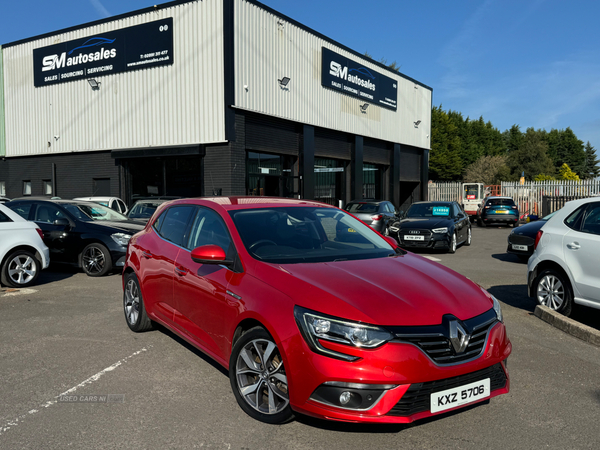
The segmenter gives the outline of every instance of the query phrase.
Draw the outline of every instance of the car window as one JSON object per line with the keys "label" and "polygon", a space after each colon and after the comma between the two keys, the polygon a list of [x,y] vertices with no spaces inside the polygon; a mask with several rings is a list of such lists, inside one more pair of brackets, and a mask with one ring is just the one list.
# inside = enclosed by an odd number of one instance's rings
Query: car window
{"label": "car window", "polygon": [[167,211],[165,209],[154,222],[152,226],[156,231],[160,234],[161,227],[164,221]]}
{"label": "car window", "polygon": [[486,202],[486,206],[514,206],[515,204],[513,199],[488,199]]}
{"label": "car window", "polygon": [[125,213],[127,209],[125,204],[120,200],[117,200],[117,203],[120,209],[120,212],[124,214]]}
{"label": "car window", "polygon": [[454,203],[453,205],[454,217],[456,217],[462,212],[458,204]]}
{"label": "car window", "polygon": [[393,214],[394,212],[395,214],[395,211],[392,204],[388,203],[386,203],[387,211],[388,212]]}
{"label": "car window", "polygon": [[396,253],[387,241],[369,227],[348,214],[332,208],[310,207],[282,207],[278,208],[255,209],[231,211],[230,214],[246,248],[253,257],[267,262],[285,264],[367,259],[391,256]]}
{"label": "car window", "polygon": [[224,222],[220,216],[215,212],[206,208],[199,208],[198,212],[195,217],[190,230],[189,237],[186,247],[190,250],[201,246],[210,244],[219,246],[228,254],[232,243],[230,235]]}
{"label": "car window", "polygon": [[420,204],[413,204],[407,212],[406,216],[407,218],[416,217],[422,217],[426,218],[435,217],[447,217],[451,216],[451,205],[447,204],[441,204],[424,203]]}
{"label": "car window", "polygon": [[378,212],[378,205],[370,203],[352,203],[347,206],[346,210],[351,213],[374,213]]}
{"label": "car window", "polygon": [[10,205],[10,209],[12,210],[26,220],[29,220],[29,215],[32,207],[32,203],[27,202],[29,203],[17,203]]}
{"label": "car window", "polygon": [[156,210],[163,202],[159,201],[142,201],[136,203],[132,208],[128,215],[129,218],[142,218],[146,219],[151,217]]}
{"label": "car window", "polygon": [[580,207],[570,214],[564,221],[565,225],[572,229],[576,230],[580,229],[582,217],[587,205],[585,205]]}
{"label": "car window", "polygon": [[600,203],[593,203],[588,206],[585,216],[583,220],[583,224],[580,231],[600,235]]}
{"label": "car window", "polygon": [[11,219],[5,214],[1,211],[0,212],[0,223],[11,222],[12,222],[12,219]]}
{"label": "car window", "polygon": [[[121,212],[120,207],[117,201],[116,200],[112,200],[109,207],[114,210],[118,212]],[[108,206],[106,204],[102,203],[100,203],[104,205],[104,206]]]}
{"label": "car window", "polygon": [[38,204],[37,208],[35,212],[34,222],[47,223],[53,224],[55,220],[62,218],[66,218],[65,214],[57,207],[53,205],[49,204]]}
{"label": "car window", "polygon": [[159,234],[165,239],[170,241],[179,246],[183,246],[184,241],[190,218],[195,211],[197,207],[189,205],[183,205],[179,206],[174,206],[168,209],[165,216],[164,221],[160,227]]}
{"label": "car window", "polygon": [[69,204],[64,204],[65,209],[79,219],[85,221],[113,221],[117,222],[128,221],[127,217],[112,209],[101,205],[91,203]]}

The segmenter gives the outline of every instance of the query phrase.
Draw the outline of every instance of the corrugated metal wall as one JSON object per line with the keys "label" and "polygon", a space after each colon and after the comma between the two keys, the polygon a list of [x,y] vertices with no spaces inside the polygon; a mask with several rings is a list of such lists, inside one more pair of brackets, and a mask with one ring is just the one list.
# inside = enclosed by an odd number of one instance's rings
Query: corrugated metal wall
{"label": "corrugated metal wall", "polygon": [[4,86],[3,53],[2,46],[0,46],[0,157],[5,156],[6,153],[5,148],[5,124],[4,91]]}
{"label": "corrugated metal wall", "polygon": [[[182,4],[20,44],[4,49],[6,128],[6,156],[13,156],[127,148],[137,148],[221,142],[225,141],[224,110],[223,28],[223,0],[205,0]],[[174,64],[96,78],[102,83],[99,91],[92,91],[86,79],[38,88],[34,88],[33,71],[33,49],[161,19],[173,16],[174,40]]]}
{"label": "corrugated metal wall", "polygon": [[[357,56],[277,16],[255,4],[242,0],[235,0],[235,89],[236,107],[317,126],[428,149],[430,145],[429,137],[431,120],[431,90],[364,60],[364,65],[398,81],[398,110],[392,111],[372,104],[364,114],[358,106],[365,101],[322,87],[321,82],[321,50],[323,46],[354,60],[361,60]],[[280,87],[277,80],[285,77],[291,78],[287,90]],[[415,128],[415,122],[420,121],[419,125]]]}

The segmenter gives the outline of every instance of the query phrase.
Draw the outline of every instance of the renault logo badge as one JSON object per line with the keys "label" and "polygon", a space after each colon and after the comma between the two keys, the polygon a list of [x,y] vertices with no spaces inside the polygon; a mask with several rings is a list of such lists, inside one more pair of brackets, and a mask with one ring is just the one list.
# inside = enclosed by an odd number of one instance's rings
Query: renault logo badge
{"label": "renault logo badge", "polygon": [[470,336],[465,330],[460,323],[456,320],[451,320],[449,323],[450,336],[450,340],[454,349],[457,354],[462,353],[466,350],[470,339]]}

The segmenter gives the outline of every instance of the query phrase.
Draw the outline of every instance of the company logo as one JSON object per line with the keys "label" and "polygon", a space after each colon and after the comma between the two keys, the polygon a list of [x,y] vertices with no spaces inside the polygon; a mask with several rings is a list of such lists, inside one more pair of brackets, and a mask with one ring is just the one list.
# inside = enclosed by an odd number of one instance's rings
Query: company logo
{"label": "company logo", "polygon": [[[343,79],[367,89],[374,91],[376,90],[376,85],[369,80],[366,80],[362,77],[367,77],[374,81],[375,77],[368,69],[363,67],[356,69],[351,69],[349,70],[347,66],[343,66],[339,63],[331,60],[330,65],[330,75]],[[348,72],[357,72],[358,75],[351,74]]]}
{"label": "company logo", "polygon": [[420,231],[418,230],[410,230],[409,233],[412,234],[420,234]]}
{"label": "company logo", "polygon": [[464,352],[469,344],[470,336],[465,330],[460,323],[456,320],[451,320],[449,323],[449,337],[452,345],[454,349],[457,354]]}
{"label": "company logo", "polygon": [[69,56],[78,50],[112,44],[116,39],[110,39],[99,37],[95,37],[86,41],[83,45],[76,47],[70,51],[61,53],[60,55],[56,54],[45,56],[42,60],[42,72],[55,70],[67,67],[71,67],[83,64],[101,61],[116,58],[117,52],[116,48],[108,49],[102,47],[98,50],[84,53],[80,52],[79,54],[73,56]]}

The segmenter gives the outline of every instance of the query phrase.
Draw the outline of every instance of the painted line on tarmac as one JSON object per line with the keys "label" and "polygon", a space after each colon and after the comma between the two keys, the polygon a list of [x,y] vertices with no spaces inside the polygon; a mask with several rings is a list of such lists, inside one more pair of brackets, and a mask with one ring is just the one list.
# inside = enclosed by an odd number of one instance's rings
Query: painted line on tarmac
{"label": "painted line on tarmac", "polygon": [[423,257],[428,259],[432,261],[438,262],[442,261],[441,259],[433,257],[433,256],[422,255]]}
{"label": "painted line on tarmac", "polygon": [[8,289],[1,289],[0,292],[1,296],[4,297],[23,295],[27,295],[32,294],[38,292],[37,290],[28,288],[18,289],[6,288]]}
{"label": "painted line on tarmac", "polygon": [[51,400],[39,406],[38,409],[33,409],[15,419],[8,421],[3,425],[0,425],[0,436],[7,431],[17,426],[30,416],[39,412],[45,408],[48,408],[58,403],[60,398],[74,393],[76,390],[93,383],[99,379],[105,374],[113,371],[131,359],[147,351],[146,347],[124,358],[112,365],[93,375],[82,382],[55,397]]}

